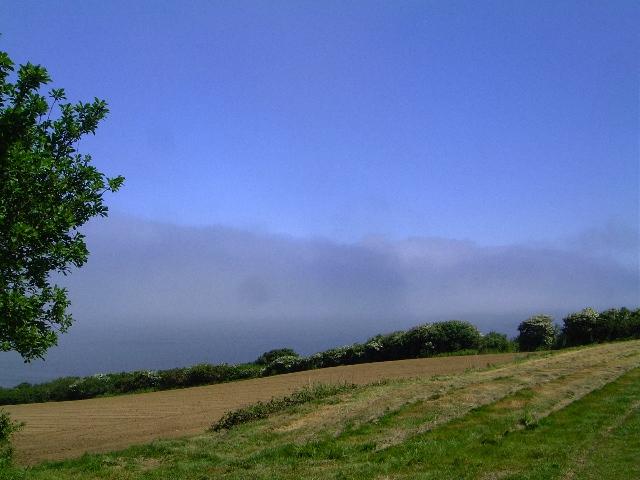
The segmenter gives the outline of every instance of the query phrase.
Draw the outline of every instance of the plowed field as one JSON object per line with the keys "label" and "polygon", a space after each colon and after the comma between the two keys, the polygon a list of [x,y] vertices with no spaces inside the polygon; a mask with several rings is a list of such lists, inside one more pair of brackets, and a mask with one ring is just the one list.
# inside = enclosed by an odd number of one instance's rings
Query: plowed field
{"label": "plowed field", "polygon": [[194,388],[67,402],[19,405],[6,407],[14,419],[25,422],[25,428],[15,436],[16,459],[19,464],[34,464],[42,461],[76,457],[86,452],[105,452],[162,438],[171,438],[200,434],[226,412],[257,401],[285,395],[306,385],[317,383],[336,383],[341,382],[365,384],[384,379],[424,377],[462,372],[471,368],[480,368],[512,361],[518,354],[495,354],[395,361],[330,368]]}

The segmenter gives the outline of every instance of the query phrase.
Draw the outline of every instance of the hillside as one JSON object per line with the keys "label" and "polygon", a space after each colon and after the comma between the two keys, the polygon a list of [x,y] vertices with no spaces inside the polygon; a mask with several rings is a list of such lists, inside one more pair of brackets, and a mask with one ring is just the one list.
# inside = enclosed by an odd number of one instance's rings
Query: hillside
{"label": "hillside", "polygon": [[151,441],[157,438],[171,438],[202,433],[214,421],[228,411],[254,402],[288,394],[310,384],[327,383],[346,383],[362,385],[386,379],[395,379],[459,373],[469,369],[512,361],[517,354],[494,354],[396,361],[337,367],[193,388],[75,401],[19,405],[4,407],[15,419],[26,423],[26,428],[14,437],[19,462],[32,463],[44,460],[70,458],[86,452],[102,452]]}
{"label": "hillside", "polygon": [[[636,455],[640,448],[640,341],[627,341],[521,358],[488,356],[456,357],[380,363],[305,372],[192,389],[72,402],[11,407],[12,414],[31,423],[16,439],[19,463],[33,463],[46,458],[74,457],[84,450],[114,449],[153,438],[191,435],[182,439],[156,441],[122,451],[5,472],[0,478],[53,479],[135,479],[354,478],[640,478]],[[393,381],[357,386],[336,396],[291,408],[269,417],[215,433],[204,432],[216,418],[210,406],[225,397],[239,404],[285,394],[305,383],[345,381],[363,384],[387,377],[396,377]],[[94,445],[91,431],[103,432],[115,428],[112,438],[121,437],[120,442]],[[149,429],[171,417],[184,420],[185,428],[179,431]],[[129,401],[128,407],[121,405],[120,415],[110,407],[115,402]],[[171,395],[192,395],[192,403],[176,396],[170,409]],[[73,434],[76,447],[62,446]],[[238,388],[243,386],[253,394],[243,397]],[[200,411],[200,424],[188,424]],[[229,402],[217,412],[235,407]],[[92,408],[94,417],[82,417]],[[45,408],[60,408],[56,413]]]}

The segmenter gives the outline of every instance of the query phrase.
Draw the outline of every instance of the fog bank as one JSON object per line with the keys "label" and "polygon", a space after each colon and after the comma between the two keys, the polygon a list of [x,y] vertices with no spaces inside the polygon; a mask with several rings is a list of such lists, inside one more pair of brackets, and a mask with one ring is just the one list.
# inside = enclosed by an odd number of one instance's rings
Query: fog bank
{"label": "fog bank", "polygon": [[62,280],[69,290],[76,324],[43,361],[25,367],[15,354],[0,354],[0,383],[6,385],[24,381],[39,381],[59,375],[140,368],[165,368],[204,361],[231,362],[251,360],[264,350],[287,345],[307,353],[427,321],[461,318],[475,322],[484,331],[495,328],[513,335],[518,322],[532,314],[544,311],[559,316],[584,307],[637,306],[640,293],[636,231],[616,225],[591,230],[568,239],[502,246],[485,246],[454,239],[419,237],[396,241],[374,236],[349,245],[324,239],[306,239],[221,227],[180,227],[114,215],[105,220],[92,221],[84,231],[91,254],[87,265]]}

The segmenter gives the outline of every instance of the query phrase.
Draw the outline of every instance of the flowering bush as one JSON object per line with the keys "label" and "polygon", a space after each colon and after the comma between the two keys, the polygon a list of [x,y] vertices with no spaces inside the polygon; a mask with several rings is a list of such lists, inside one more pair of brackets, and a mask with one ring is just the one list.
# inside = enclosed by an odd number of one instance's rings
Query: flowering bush
{"label": "flowering bush", "polygon": [[555,328],[552,322],[552,317],[545,315],[536,315],[522,322],[518,327],[519,335],[517,340],[521,351],[532,351],[551,348],[555,341],[556,333]]}

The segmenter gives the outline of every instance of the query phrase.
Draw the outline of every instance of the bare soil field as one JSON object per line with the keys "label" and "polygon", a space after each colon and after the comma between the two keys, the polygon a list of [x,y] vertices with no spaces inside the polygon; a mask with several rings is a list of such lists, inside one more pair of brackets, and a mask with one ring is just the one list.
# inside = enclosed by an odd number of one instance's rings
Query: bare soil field
{"label": "bare soil field", "polygon": [[18,405],[5,407],[15,420],[25,422],[27,426],[15,436],[16,460],[21,465],[35,464],[47,460],[56,460],[77,457],[86,452],[106,452],[163,438],[173,438],[201,434],[226,412],[252,403],[286,395],[307,385],[318,383],[343,383],[366,384],[385,379],[420,378],[458,373],[473,369],[510,362],[523,354],[494,354],[393,361],[322,369],[201,387],[76,401]]}

